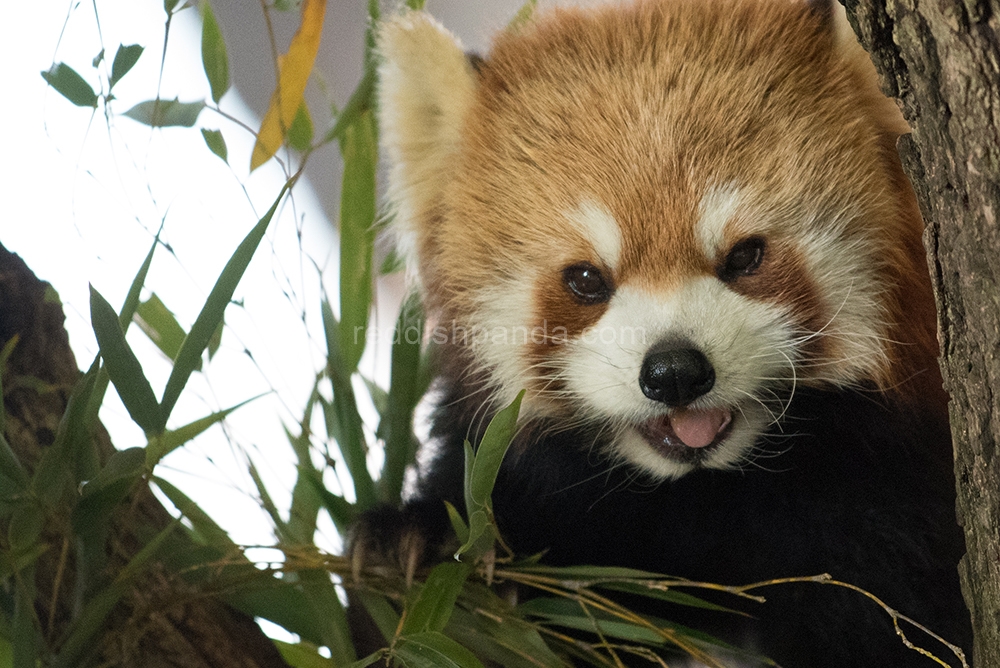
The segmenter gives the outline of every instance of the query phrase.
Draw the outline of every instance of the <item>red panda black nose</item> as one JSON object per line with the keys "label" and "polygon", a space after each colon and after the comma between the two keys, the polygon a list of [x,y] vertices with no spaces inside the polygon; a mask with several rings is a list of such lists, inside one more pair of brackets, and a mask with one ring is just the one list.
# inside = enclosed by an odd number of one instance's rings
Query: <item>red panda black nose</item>
{"label": "red panda black nose", "polygon": [[646,397],[673,407],[683,406],[711,390],[715,381],[714,369],[708,359],[698,349],[681,347],[674,343],[654,346],[647,354],[640,371],[639,381],[642,391]]}

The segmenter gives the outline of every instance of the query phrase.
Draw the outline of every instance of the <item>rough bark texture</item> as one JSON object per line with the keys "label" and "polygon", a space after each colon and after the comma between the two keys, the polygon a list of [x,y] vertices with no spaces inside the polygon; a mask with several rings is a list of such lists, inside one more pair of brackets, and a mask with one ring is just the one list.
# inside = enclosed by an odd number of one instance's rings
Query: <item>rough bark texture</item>
{"label": "rough bark texture", "polygon": [[[228,607],[189,586],[159,563],[152,563],[109,617],[102,642],[92,649],[91,657],[102,665],[143,668],[287,668],[276,649],[251,618]],[[63,327],[64,315],[51,287],[35,278],[20,258],[0,246],[0,348],[17,333],[20,338],[4,373],[5,434],[19,460],[31,471],[46,446],[52,444],[69,395],[80,374]],[[74,576],[74,553],[68,508],[48,522],[41,538],[51,547],[36,563],[36,613],[46,639],[55,639],[73,617]],[[147,488],[141,485],[116,512],[106,549],[110,571],[120,569],[143,545],[146,539],[173,520]],[[106,432],[100,425],[93,436],[102,460],[115,451]]]}
{"label": "rough bark texture", "polygon": [[945,384],[952,397],[950,412],[955,449],[959,520],[965,530],[968,552],[960,567],[965,597],[971,611],[975,636],[974,664],[982,668],[1000,666],[1000,459],[996,458],[1000,426],[1000,233],[997,218],[1000,206],[1000,4],[997,0],[846,0],[853,26],[881,73],[886,92],[898,98],[914,132],[900,141],[900,152],[920,202],[927,226],[925,238],[937,298]]}

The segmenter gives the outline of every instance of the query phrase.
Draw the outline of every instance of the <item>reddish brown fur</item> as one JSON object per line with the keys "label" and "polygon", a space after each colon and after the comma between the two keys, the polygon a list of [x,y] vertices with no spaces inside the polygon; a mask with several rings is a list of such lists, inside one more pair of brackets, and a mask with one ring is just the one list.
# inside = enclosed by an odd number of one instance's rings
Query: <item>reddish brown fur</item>
{"label": "reddish brown fur", "polygon": [[[853,62],[837,57],[829,27],[796,3],[708,1],[642,2],[629,9],[557,10],[521,31],[502,35],[480,70],[477,89],[438,222],[425,226],[420,248],[429,307],[445,318],[466,321],[475,308],[476,291],[494,284],[497,276],[549,277],[539,283],[535,312],[576,332],[597,320],[600,308],[571,306],[555,279],[561,268],[593,252],[564,218],[585,194],[606,205],[623,229],[622,256],[613,280],[663,291],[689,278],[716,272],[698,245],[693,228],[705,186],[731,181],[753,185],[758,210],[775,212],[774,248],[788,245],[789,257],[737,291],[762,299],[780,299],[796,308],[804,325],[818,329],[838,309],[796,261],[792,224],[798,212],[861,211],[846,233],[871,248],[884,286],[888,365],[860,381],[915,394],[939,390],[934,309],[920,236],[923,224],[893,148],[894,130],[880,125],[866,81]],[[677,67],[692,58],[698,65]]]}

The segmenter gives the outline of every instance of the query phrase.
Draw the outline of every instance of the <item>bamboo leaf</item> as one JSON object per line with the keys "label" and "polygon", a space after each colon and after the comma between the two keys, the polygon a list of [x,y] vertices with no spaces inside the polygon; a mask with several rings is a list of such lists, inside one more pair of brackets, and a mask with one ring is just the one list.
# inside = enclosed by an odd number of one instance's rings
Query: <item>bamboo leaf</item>
{"label": "bamboo leaf", "polygon": [[304,152],[310,149],[314,133],[314,126],[305,101],[302,101],[288,131],[288,142],[290,147],[296,150]]}
{"label": "bamboo leaf", "polygon": [[72,68],[64,63],[56,63],[47,71],[41,72],[41,76],[53,88],[76,106],[96,108],[98,97],[93,88]]}
{"label": "bamboo leaf", "polygon": [[97,476],[83,486],[82,495],[72,512],[72,524],[75,532],[79,535],[94,535],[108,521],[112,509],[125,498],[145,472],[145,450],[141,448],[130,448],[113,454]]}
{"label": "bamboo leaf", "polygon": [[324,136],[323,144],[334,140],[342,141],[348,128],[356,122],[360,115],[367,111],[371,110],[376,78],[375,68],[368,67],[346,104],[339,114],[333,128]]}
{"label": "bamboo leaf", "polygon": [[227,532],[223,529],[191,499],[168,481],[155,476],[151,479],[176,508],[190,521],[198,537],[207,544],[226,549],[235,546]]}
{"label": "bamboo leaf", "polygon": [[385,444],[385,461],[380,482],[383,501],[395,505],[400,503],[406,468],[415,461],[418,442],[413,433],[413,414],[421,393],[419,368],[421,359],[421,343],[423,339],[423,316],[417,296],[413,295],[402,306],[397,322],[392,346],[389,391],[383,418],[380,427]]}
{"label": "bamboo leaf", "polygon": [[45,524],[45,516],[40,506],[34,502],[28,501],[20,504],[11,517],[7,532],[10,550],[15,553],[25,551],[33,545],[38,542]]}
{"label": "bamboo leaf", "polygon": [[119,322],[118,315],[106,300],[91,285],[91,312],[92,324],[109,376],[131,417],[147,434],[157,433],[162,430],[161,412],[152,389],[138,360],[128,344]]}
{"label": "bamboo leaf", "polygon": [[470,529],[457,509],[449,501],[444,501],[451,525],[458,539],[460,544],[465,544],[469,542],[470,534]]}
{"label": "bamboo leaf", "polygon": [[520,404],[524,394],[523,389],[511,404],[497,413],[489,424],[477,451],[473,457],[471,447],[466,443],[466,480],[465,497],[467,514],[469,519],[469,538],[457,551],[456,556],[468,553],[475,559],[491,547],[496,536],[493,518],[491,494],[504,456],[514,435]]}
{"label": "bamboo leaf", "polygon": [[325,16],[326,0],[305,0],[302,6],[301,25],[293,37],[288,51],[280,61],[278,82],[261,125],[251,158],[251,172],[271,158],[282,144],[288,130],[292,124],[296,113],[302,103],[305,86],[312,71],[319,45]]}
{"label": "bamboo leaf", "polygon": [[489,597],[489,601],[482,601],[487,596],[477,596],[474,613],[457,606],[447,629],[448,635],[479,656],[490,657],[492,661],[507,668],[566,668],[567,664],[557,656],[541,637],[537,625],[519,618],[505,601],[500,601],[486,586],[467,588],[465,598],[470,590],[477,593],[483,592]]}
{"label": "bamboo leaf", "polygon": [[443,634],[436,632],[425,632],[400,637],[394,646],[392,653],[400,663],[408,668],[483,668],[483,664],[468,650]]}
{"label": "bamboo leaf", "polygon": [[472,501],[473,507],[486,507],[492,509],[491,495],[501,463],[515,432],[517,418],[524,393],[523,389],[511,404],[497,413],[490,422],[476,452],[470,483],[469,497]]}
{"label": "bamboo leaf", "polygon": [[111,76],[109,82],[109,89],[113,88],[133,67],[145,49],[138,44],[128,45],[120,45],[113,60]]}
{"label": "bamboo leaf", "polygon": [[208,148],[218,157],[228,164],[228,149],[226,143],[220,130],[211,130],[202,128],[201,133]]}
{"label": "bamboo leaf", "polygon": [[151,470],[163,457],[196,437],[213,425],[219,423],[235,410],[263,396],[263,393],[226,409],[213,413],[174,430],[168,430],[150,439],[146,449],[146,465]]}
{"label": "bamboo leaf", "polygon": [[534,13],[537,8],[538,0],[526,0],[509,22],[507,26],[507,30],[515,32],[524,27],[531,19],[534,15]]}
{"label": "bamboo leaf", "polygon": [[13,593],[14,605],[12,628],[12,642],[13,668],[34,668],[38,663],[39,652],[42,647],[42,639],[40,631],[35,622],[36,618],[35,599],[36,594],[35,581],[35,567],[29,567],[17,576]]}
{"label": "bamboo leaf", "polygon": [[218,103],[230,86],[228,60],[224,39],[213,12],[210,4],[207,0],[203,5],[202,18],[203,16],[201,49],[203,68],[210,85],[213,101]]}
{"label": "bamboo leaf", "polygon": [[381,634],[384,641],[387,645],[392,641],[399,626],[400,616],[384,596],[366,590],[361,587],[352,591],[351,605],[355,605],[355,602],[360,602],[375,624]]}
{"label": "bamboo leaf", "polygon": [[358,510],[366,510],[374,506],[378,500],[374,482],[367,468],[367,452],[362,419],[358,411],[355,395],[348,375],[343,370],[342,356],[339,347],[341,326],[334,316],[328,302],[324,300],[322,304],[322,315],[328,350],[327,371],[333,386],[333,404],[321,402],[327,415],[326,419],[328,431],[335,437],[354,485]]}
{"label": "bamboo leaf", "polygon": [[75,668],[81,665],[81,659],[95,641],[107,616],[125,593],[136,576],[156,553],[178,524],[175,520],[157,534],[147,545],[142,548],[120,572],[110,586],[103,589],[89,600],[68,628],[60,647],[59,653],[52,663],[52,668]]}
{"label": "bamboo leaf", "polygon": [[201,356],[218,326],[223,320],[225,309],[248,266],[278,206],[290,186],[286,182],[270,208],[239,245],[220,275],[176,357],[174,366],[165,388],[161,403],[161,420],[158,431],[162,431],[166,422],[191,374],[200,362]]}
{"label": "bamboo leaf", "polygon": [[298,643],[294,644],[276,640],[272,640],[285,662],[293,668],[332,668],[336,665],[329,659],[321,655],[316,646],[305,643]]}
{"label": "bamboo leaf", "polygon": [[357,518],[358,512],[355,506],[344,498],[329,491],[323,484],[321,477],[317,471],[317,475],[311,476],[308,480],[313,486],[321,504],[327,511],[338,530],[342,535],[346,535],[349,529]]}
{"label": "bamboo leaf", "polygon": [[373,114],[365,111],[347,130],[341,143],[341,150],[344,162],[340,216],[340,336],[339,347],[343,373],[347,375],[354,372],[366,345],[366,334],[372,291],[372,249],[374,242],[375,194],[375,176],[377,165],[377,152]]}
{"label": "bamboo leaf", "polygon": [[172,100],[166,100],[157,98],[138,103],[123,114],[125,116],[151,127],[193,127],[200,113],[205,106],[204,102],[181,102],[176,98]]}
{"label": "bamboo leaf", "polygon": [[329,573],[323,570],[298,571],[306,597],[316,611],[322,611],[322,643],[330,649],[333,665],[345,665],[356,660],[356,657],[348,628],[346,612],[339,598]]}
{"label": "bamboo leaf", "polygon": [[420,588],[416,599],[407,607],[403,625],[400,632],[404,635],[432,631],[442,631],[447,624],[459,595],[472,569],[470,565],[460,562],[445,562],[434,567]]}
{"label": "bamboo leaf", "polygon": [[[5,436],[6,426],[5,407],[0,399],[0,475],[6,479],[7,487],[4,491],[9,495],[19,494],[26,488],[30,480],[27,472],[15,454]],[[4,397],[2,381],[3,374],[7,367],[8,361],[19,341],[20,337],[15,333],[5,344],[0,352],[0,398]]]}
{"label": "bamboo leaf", "polygon": [[173,313],[165,306],[155,292],[146,301],[139,304],[133,317],[135,322],[162,352],[173,362],[186,336],[186,332],[177,321]]}

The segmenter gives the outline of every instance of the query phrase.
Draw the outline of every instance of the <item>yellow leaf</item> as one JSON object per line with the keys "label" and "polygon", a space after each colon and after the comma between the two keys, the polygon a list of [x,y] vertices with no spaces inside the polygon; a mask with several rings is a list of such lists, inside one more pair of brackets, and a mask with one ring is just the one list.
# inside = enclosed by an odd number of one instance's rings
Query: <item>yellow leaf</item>
{"label": "yellow leaf", "polygon": [[279,80],[260,128],[251,158],[251,171],[263,164],[280,148],[302,102],[306,84],[313,68],[321,37],[325,13],[326,0],[305,0],[302,6],[302,22],[292,40],[287,53],[279,60]]}

